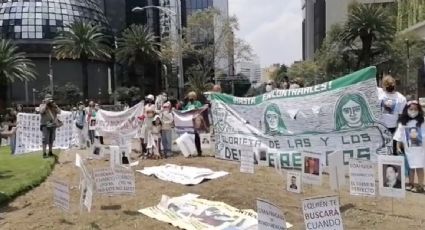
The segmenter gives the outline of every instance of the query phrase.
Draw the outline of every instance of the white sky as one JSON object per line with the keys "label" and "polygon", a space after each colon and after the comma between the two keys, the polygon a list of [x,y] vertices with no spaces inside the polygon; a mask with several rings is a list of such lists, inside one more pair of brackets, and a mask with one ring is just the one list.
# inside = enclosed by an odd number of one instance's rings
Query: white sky
{"label": "white sky", "polygon": [[240,31],[236,33],[238,37],[243,39],[251,45],[255,53],[259,56],[262,68],[275,63],[282,63],[289,65],[298,60],[302,60],[302,21],[301,0],[229,0],[229,7],[230,15],[235,15],[239,18]]}

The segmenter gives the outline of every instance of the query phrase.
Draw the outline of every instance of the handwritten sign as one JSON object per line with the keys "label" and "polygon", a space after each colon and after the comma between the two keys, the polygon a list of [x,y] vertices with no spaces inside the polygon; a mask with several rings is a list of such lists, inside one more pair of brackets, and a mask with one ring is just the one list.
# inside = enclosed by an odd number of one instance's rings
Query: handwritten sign
{"label": "handwritten sign", "polygon": [[375,196],[376,194],[375,173],[374,168],[374,164],[370,161],[363,160],[351,159],[349,164],[350,184],[350,194],[352,195],[371,196]]}
{"label": "handwritten sign", "polygon": [[246,149],[241,152],[241,153],[240,172],[253,174],[254,172],[254,152],[251,150]]}
{"label": "handwritten sign", "polygon": [[343,230],[343,224],[341,215],[340,210],[339,201],[337,196],[331,196],[327,197],[321,197],[305,199],[303,202],[303,210],[305,226],[307,230],[318,230],[316,229],[325,230]]}
{"label": "handwritten sign", "polygon": [[267,201],[261,199],[257,199],[257,203],[258,225],[258,229],[263,230],[275,230],[273,229],[281,230],[285,230],[287,229],[286,222],[285,218],[282,212],[278,207],[271,203]]}
{"label": "handwritten sign", "polygon": [[53,182],[54,188],[53,195],[54,205],[59,208],[65,211],[69,211],[70,207],[70,201],[69,186],[68,184],[61,181],[56,180]]}
{"label": "handwritten sign", "polygon": [[94,176],[96,185],[96,189],[97,193],[102,194],[135,194],[135,180],[134,173],[130,170],[123,168],[117,168],[113,169],[109,168],[105,168],[103,169],[98,169],[94,171]]}

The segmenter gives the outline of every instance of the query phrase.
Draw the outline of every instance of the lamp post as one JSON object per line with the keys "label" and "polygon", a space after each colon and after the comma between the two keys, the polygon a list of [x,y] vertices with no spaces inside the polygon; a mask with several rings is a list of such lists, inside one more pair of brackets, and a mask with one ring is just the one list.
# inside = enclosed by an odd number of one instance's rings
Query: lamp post
{"label": "lamp post", "polygon": [[[178,51],[178,63],[179,61],[178,68],[178,98],[181,98],[183,96],[184,82],[183,60],[182,49],[182,32],[181,9],[181,2],[182,1],[178,0],[176,1],[177,5],[176,7],[178,11],[178,12],[168,9],[164,7],[156,6],[134,7],[131,12],[141,12],[146,9],[153,8],[157,9],[169,15],[175,23],[177,28],[178,38],[178,42],[179,46]],[[177,17],[177,21],[173,18],[173,17]]]}
{"label": "lamp post", "polygon": [[52,61],[52,54],[49,54],[49,74],[48,74],[50,85],[50,90],[52,97],[54,96],[54,92],[53,77]]}
{"label": "lamp post", "polygon": [[34,87],[32,90],[33,102],[33,106],[37,105],[36,104],[35,99],[35,95],[37,91]]}
{"label": "lamp post", "polygon": [[410,71],[410,49],[411,41],[410,43],[409,39],[405,39],[406,47],[406,52],[407,56],[406,63],[406,75],[404,79],[403,88],[404,86],[404,90],[405,96],[408,92],[408,86],[407,88],[408,82]]}

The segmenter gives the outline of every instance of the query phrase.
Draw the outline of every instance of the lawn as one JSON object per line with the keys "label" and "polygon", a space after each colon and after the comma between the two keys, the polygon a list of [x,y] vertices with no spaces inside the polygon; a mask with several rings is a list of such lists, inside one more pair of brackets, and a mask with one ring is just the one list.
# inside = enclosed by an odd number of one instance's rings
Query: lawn
{"label": "lawn", "polygon": [[55,158],[43,159],[41,154],[27,154],[18,156],[10,155],[10,147],[1,147],[0,150],[0,206],[14,198],[20,194],[29,190],[40,184],[51,172],[55,162]]}

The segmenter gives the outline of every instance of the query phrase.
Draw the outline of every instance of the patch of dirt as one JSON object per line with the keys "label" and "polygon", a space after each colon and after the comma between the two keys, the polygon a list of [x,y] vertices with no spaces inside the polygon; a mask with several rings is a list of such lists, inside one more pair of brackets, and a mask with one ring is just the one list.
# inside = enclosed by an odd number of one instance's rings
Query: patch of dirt
{"label": "patch of dirt", "polygon": [[[345,229],[425,229],[425,195],[408,193],[406,199],[399,200],[388,198],[371,198],[350,196],[348,191],[344,191],[338,194],[330,190],[327,176],[324,177],[324,184],[320,187],[306,187],[303,194],[296,194],[287,192],[284,187],[286,178],[282,173],[272,168],[256,166],[254,175],[239,173],[239,163],[220,160],[210,157],[191,158],[175,157],[163,160],[144,160],[134,169],[141,169],[145,166],[154,166],[170,163],[189,166],[205,167],[214,170],[230,171],[230,175],[194,186],[186,186],[162,181],[152,177],[148,177],[136,172],[136,196],[107,196],[95,195],[93,199],[92,213],[80,212],[78,183],[80,178],[79,168],[74,167],[75,153],[79,153],[87,158],[88,152],[72,150],[60,154],[59,161],[50,177],[38,187],[16,199],[7,206],[0,209],[0,228],[5,230],[40,229],[147,229],[158,230],[175,228],[169,225],[147,217],[137,212],[139,209],[156,205],[163,194],[171,196],[177,196],[187,193],[199,194],[203,198],[223,202],[241,209],[256,209],[256,198],[264,198],[280,206],[284,212],[288,221],[296,226],[290,229],[305,229],[303,219],[301,203],[303,198],[324,195],[340,195],[341,210]],[[71,183],[71,212],[66,214],[53,206],[53,196],[52,181],[55,177]],[[90,160],[85,164],[90,168],[108,167],[109,162],[102,160]]]}

